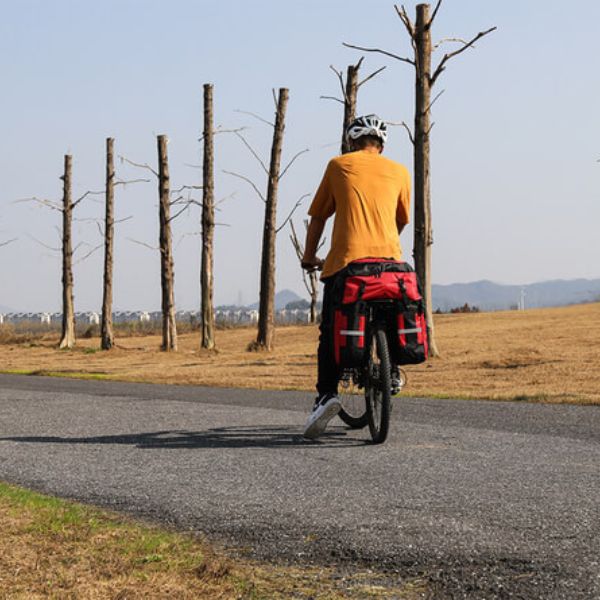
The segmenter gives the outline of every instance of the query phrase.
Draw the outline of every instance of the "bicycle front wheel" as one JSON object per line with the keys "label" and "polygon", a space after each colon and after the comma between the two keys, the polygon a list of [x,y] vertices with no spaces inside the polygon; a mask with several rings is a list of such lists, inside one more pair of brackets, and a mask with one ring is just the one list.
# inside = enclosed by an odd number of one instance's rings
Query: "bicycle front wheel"
{"label": "bicycle front wheel", "polygon": [[365,388],[365,396],[369,429],[373,442],[377,444],[382,443],[386,440],[389,431],[391,392],[391,363],[386,333],[382,326],[376,326],[370,344],[368,362],[368,369]]}

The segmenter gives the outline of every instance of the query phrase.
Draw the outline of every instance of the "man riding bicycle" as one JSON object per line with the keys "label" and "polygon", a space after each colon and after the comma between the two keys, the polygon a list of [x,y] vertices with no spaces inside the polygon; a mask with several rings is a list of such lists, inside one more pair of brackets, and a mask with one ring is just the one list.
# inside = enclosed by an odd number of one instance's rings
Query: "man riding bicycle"
{"label": "man riding bicycle", "polygon": [[[398,236],[409,221],[410,195],[410,175],[404,166],[381,155],[387,137],[386,124],[374,114],[356,118],[348,127],[346,133],[351,149],[349,153],[334,158],[330,161],[308,212],[311,218],[308,228],[302,265],[306,269],[322,268],[324,290],[318,352],[318,365],[317,398],[304,430],[304,436],[312,440],[324,432],[329,421],[340,411],[341,405],[338,395],[339,370],[336,364],[332,347],[332,326],[333,282],[337,273],[353,261],[362,258],[383,258],[400,260],[402,253]],[[326,221],[335,214],[330,251],[324,261],[315,256]]]}

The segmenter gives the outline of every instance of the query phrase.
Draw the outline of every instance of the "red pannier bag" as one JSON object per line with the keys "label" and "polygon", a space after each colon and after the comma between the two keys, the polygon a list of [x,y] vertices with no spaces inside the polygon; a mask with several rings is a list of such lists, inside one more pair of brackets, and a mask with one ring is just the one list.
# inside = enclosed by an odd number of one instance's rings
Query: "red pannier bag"
{"label": "red pannier bag", "polygon": [[428,354],[428,334],[423,302],[415,272],[408,263],[391,260],[361,259],[351,263],[339,273],[334,283],[334,310],[333,345],[336,364],[341,368],[354,368],[362,365],[366,357],[366,326],[368,311],[368,301],[373,300],[390,300],[394,302],[395,310],[390,311],[387,326],[391,357],[396,365],[416,364],[426,361]]}

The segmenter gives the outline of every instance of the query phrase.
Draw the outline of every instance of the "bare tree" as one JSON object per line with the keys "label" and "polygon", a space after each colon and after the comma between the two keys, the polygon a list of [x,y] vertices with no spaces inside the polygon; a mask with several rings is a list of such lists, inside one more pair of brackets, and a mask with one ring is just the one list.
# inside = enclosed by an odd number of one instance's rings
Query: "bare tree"
{"label": "bare tree", "polygon": [[106,138],[106,169],[105,208],[104,247],[105,247],[102,309],[101,324],[101,349],[110,350],[114,344],[114,339],[112,315],[113,285],[113,261],[114,239],[114,194],[115,178],[114,155],[114,138]]}
{"label": "bare tree", "polygon": [[307,194],[301,195],[281,225],[277,227],[277,206],[279,182],[298,158],[309,150],[308,148],[297,152],[289,161],[285,167],[281,168],[281,159],[286,109],[290,90],[281,87],[277,95],[273,92],[276,107],[275,122],[272,123],[253,113],[241,111],[273,127],[273,136],[269,168],[239,131],[234,132],[259,163],[268,177],[267,192],[266,196],[250,178],[228,170],[223,172],[239,178],[249,184],[265,205],[261,262],[259,308],[259,317],[257,339],[248,346],[249,351],[265,350],[270,351],[273,345],[274,329],[275,265],[275,244],[276,236],[287,224]]}
{"label": "bare tree", "polygon": [[[414,148],[414,186],[415,190],[414,213],[414,253],[415,267],[424,295],[427,320],[430,328],[429,335],[430,351],[432,356],[439,355],[434,333],[431,292],[431,248],[433,244],[433,235],[431,213],[430,162],[430,135],[433,124],[431,120],[431,108],[444,91],[431,100],[432,88],[445,69],[449,60],[472,47],[478,40],[497,29],[496,27],[480,32],[468,42],[457,38],[445,38],[434,46],[432,42],[431,29],[443,0],[439,0],[431,14],[429,4],[418,4],[416,8],[416,22],[411,21],[404,7],[395,6],[396,12],[408,32],[413,50],[413,58],[403,57],[379,48],[369,48],[348,44],[343,45],[362,51],[378,53],[414,66],[416,75],[414,133],[405,125]],[[458,43],[459,47],[455,50],[444,54],[436,68],[432,71],[432,51],[445,43]]]}
{"label": "bare tree", "polygon": [[[160,254],[161,268],[162,341],[161,349],[165,351],[177,351],[177,337],[174,292],[174,271],[173,248],[171,222],[188,210],[192,205],[201,206],[200,202],[189,195],[186,199],[182,194],[186,190],[197,190],[203,187],[194,185],[183,185],[171,191],[167,149],[168,139],[166,135],[158,135],[157,139],[158,159],[158,172],[146,163],[136,163],[122,156],[121,160],[135,167],[144,169],[151,172],[157,179],[159,196],[159,245],[156,247],[141,241],[129,239],[133,242],[153,250],[158,250]],[[178,209],[175,214],[171,215],[171,209],[174,205]]]}
{"label": "bare tree", "polygon": [[157,136],[158,157],[159,222],[160,226],[159,243],[161,260],[162,320],[162,351],[177,351],[177,338],[174,293],[174,268],[172,247],[170,181],[167,148],[168,139],[166,135]]}
{"label": "bare tree", "polygon": [[274,329],[275,264],[276,216],[284,130],[285,126],[285,115],[290,91],[286,88],[280,88],[278,94],[270,162],[264,220],[261,264],[258,331],[255,348],[271,351],[273,345]]}
{"label": "bare tree", "polygon": [[[62,260],[62,327],[59,348],[64,349],[69,349],[75,346],[75,327],[73,285],[73,259],[75,254],[80,247],[90,245],[83,242],[73,248],[72,235],[73,210],[86,198],[91,195],[105,193],[101,191],[87,191],[74,201],[72,199],[72,155],[64,155],[64,172],[60,178],[63,182],[63,197],[61,203],[43,198],[33,197],[19,200],[15,202],[34,202],[42,206],[62,213],[62,230],[59,230],[61,241],[61,247],[52,247],[30,236],[43,247],[56,252],[61,252]],[[84,261],[103,245],[100,244],[90,250],[81,258],[76,261],[78,263]]]}
{"label": "bare tree", "polygon": [[344,110],[341,143],[341,153],[344,154],[351,151],[345,134],[347,129],[350,124],[356,117],[356,111],[358,91],[361,86],[385,69],[385,66],[378,69],[372,73],[363,80],[359,82],[359,71],[364,58],[363,56],[355,65],[348,65],[345,81],[342,72],[331,65],[330,68],[336,75],[340,84],[343,99],[329,96],[321,96],[322,98],[333,100],[340,102],[344,105]]}
{"label": "bare tree", "polygon": [[113,295],[114,249],[114,228],[117,223],[127,220],[132,217],[127,217],[118,221],[115,218],[114,200],[116,186],[149,181],[148,179],[135,179],[130,181],[116,180],[114,161],[114,138],[106,138],[106,165],[105,188],[105,213],[104,226],[102,227],[100,221],[96,221],[101,234],[104,240],[104,251],[103,297],[101,323],[101,349],[110,350],[114,345],[114,333],[112,317]]}
{"label": "bare tree", "polygon": [[[306,270],[301,268],[301,271],[304,285],[311,299],[310,306],[310,323],[316,323],[317,319],[317,311],[318,289],[319,278],[316,271],[307,272]],[[294,221],[290,221],[291,232],[290,237],[293,246],[299,261],[301,264],[304,253],[304,248],[297,236],[293,222]],[[320,243],[317,250],[319,250],[326,242],[325,237]],[[308,227],[308,222],[306,219],[304,222],[306,230]]]}
{"label": "bare tree", "polygon": [[215,347],[215,339],[214,335],[215,325],[214,307],[213,303],[214,285],[213,267],[214,263],[213,245],[215,224],[214,184],[214,146],[213,101],[213,84],[204,84],[204,123],[203,146],[203,188],[202,211],[202,245],[201,268],[201,307],[202,327],[201,348],[211,349]]}
{"label": "bare tree", "polygon": [[59,349],[72,348],[75,344],[75,328],[72,261],[73,257],[72,236],[72,213],[73,209],[72,194],[72,155],[65,155],[64,159],[63,190],[63,202],[62,215],[63,219],[62,238],[62,328]]}

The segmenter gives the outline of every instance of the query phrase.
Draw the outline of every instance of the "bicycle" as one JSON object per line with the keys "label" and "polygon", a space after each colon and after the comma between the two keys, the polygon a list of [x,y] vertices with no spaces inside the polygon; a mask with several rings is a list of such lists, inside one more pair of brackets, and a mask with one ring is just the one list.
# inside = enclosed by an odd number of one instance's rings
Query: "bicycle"
{"label": "bicycle", "polygon": [[[394,303],[387,300],[373,300],[368,302],[368,316],[365,334],[366,351],[364,364],[359,367],[343,370],[340,377],[340,398],[343,406],[338,415],[342,421],[352,429],[361,429],[368,425],[372,441],[377,444],[382,443],[386,440],[389,430],[390,417],[392,408],[391,398],[400,391],[406,380],[404,372],[392,363],[390,355],[390,343],[388,337],[388,332],[395,316]],[[359,395],[359,390],[364,390],[364,401]]]}

